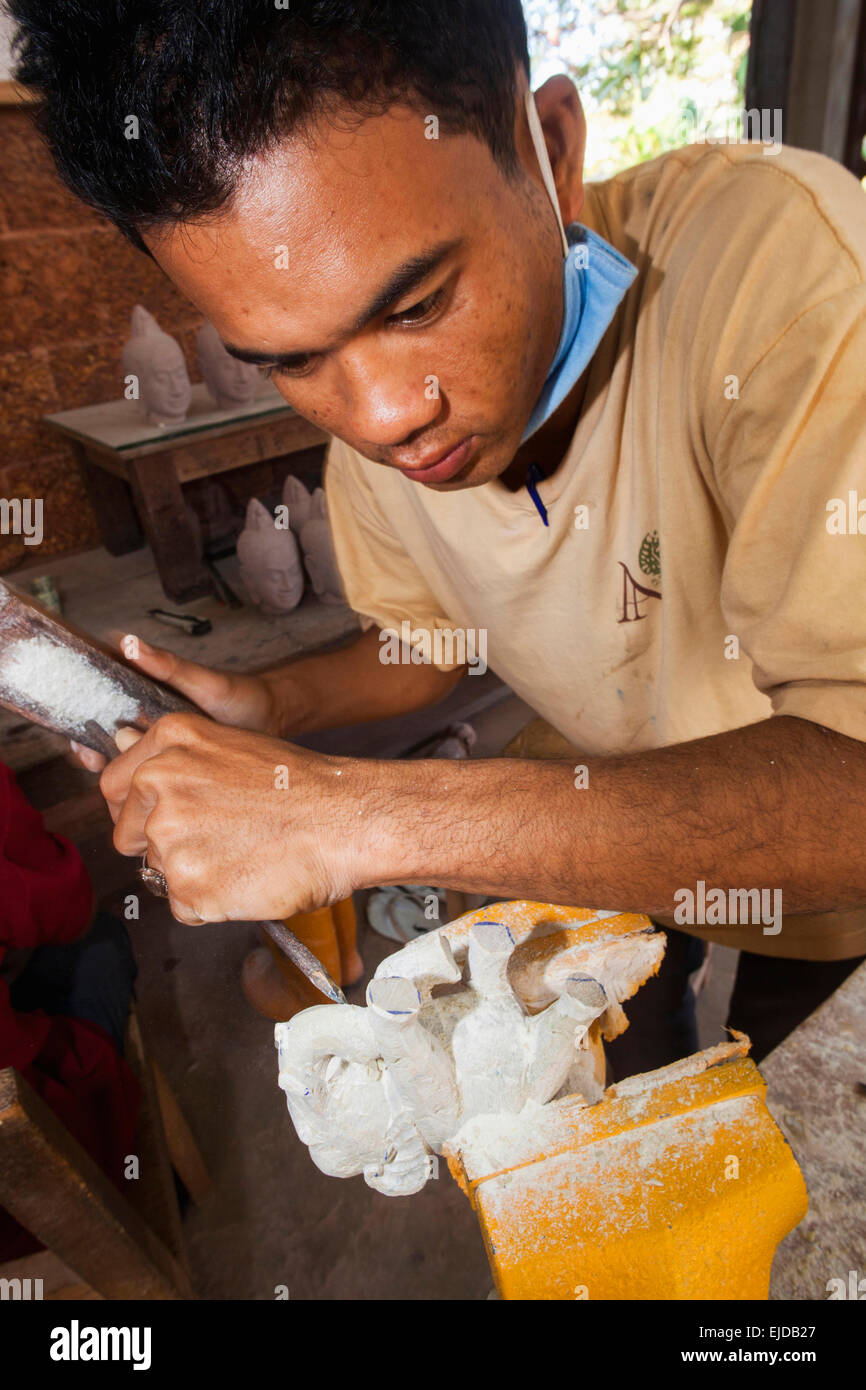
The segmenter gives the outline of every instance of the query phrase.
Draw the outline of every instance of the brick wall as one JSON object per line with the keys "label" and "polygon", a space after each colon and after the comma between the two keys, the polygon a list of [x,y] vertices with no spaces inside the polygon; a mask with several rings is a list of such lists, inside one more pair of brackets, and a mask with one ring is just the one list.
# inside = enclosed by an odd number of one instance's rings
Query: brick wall
{"label": "brick wall", "polygon": [[43,498],[45,538],[40,548],[24,546],[19,538],[0,536],[0,573],[25,560],[75,551],[98,544],[99,538],[70,447],[40,424],[41,415],[122,396],[121,352],[133,306],[141,301],[183,345],[192,380],[200,379],[194,364],[194,334],[202,318],[149,259],[138,252],[99,217],[73,200],[58,179],[24,108],[0,106],[0,498]]}

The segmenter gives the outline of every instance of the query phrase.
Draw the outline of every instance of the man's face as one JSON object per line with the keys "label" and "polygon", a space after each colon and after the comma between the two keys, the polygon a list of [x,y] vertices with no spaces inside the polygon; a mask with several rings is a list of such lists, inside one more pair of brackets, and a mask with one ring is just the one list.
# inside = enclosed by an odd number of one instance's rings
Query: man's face
{"label": "man's face", "polygon": [[359,123],[320,123],[249,163],[230,206],[212,220],[147,233],[148,246],[172,279],[210,320],[227,345],[270,366],[281,395],[300,413],[371,459],[441,491],[485,484],[509,467],[543,383],[562,328],[562,253],[554,214],[543,188],[525,120],[516,122],[520,172],[509,180],[485,144],[470,134],[427,139],[425,117],[403,106]]}

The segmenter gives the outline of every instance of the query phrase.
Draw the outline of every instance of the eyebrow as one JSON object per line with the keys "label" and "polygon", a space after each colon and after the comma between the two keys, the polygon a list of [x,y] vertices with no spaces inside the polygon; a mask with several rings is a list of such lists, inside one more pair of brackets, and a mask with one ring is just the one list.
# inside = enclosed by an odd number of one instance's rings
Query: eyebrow
{"label": "eyebrow", "polygon": [[[411,258],[398,267],[388,280],[376,293],[348,327],[340,333],[340,337],[359,332],[391,305],[427,279],[462,243],[457,239],[438,243],[425,252]],[[276,365],[291,364],[299,358],[318,355],[315,350],[299,351],[288,353],[268,353],[225,343],[226,351],[241,361],[257,365]]]}

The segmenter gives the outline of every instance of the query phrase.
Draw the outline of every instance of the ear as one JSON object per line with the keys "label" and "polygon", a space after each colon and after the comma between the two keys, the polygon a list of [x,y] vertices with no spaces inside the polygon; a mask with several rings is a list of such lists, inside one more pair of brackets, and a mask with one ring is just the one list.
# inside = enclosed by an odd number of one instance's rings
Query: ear
{"label": "ear", "polygon": [[579,219],[584,201],[583,169],[586,143],[586,121],[575,84],[566,75],[557,75],[545,82],[535,94],[535,101],[553,171],[561,212],[565,226]]}
{"label": "ear", "polygon": [[328,520],[326,496],[323,488],[319,487],[312,493],[312,504],[310,516],[313,519]]}

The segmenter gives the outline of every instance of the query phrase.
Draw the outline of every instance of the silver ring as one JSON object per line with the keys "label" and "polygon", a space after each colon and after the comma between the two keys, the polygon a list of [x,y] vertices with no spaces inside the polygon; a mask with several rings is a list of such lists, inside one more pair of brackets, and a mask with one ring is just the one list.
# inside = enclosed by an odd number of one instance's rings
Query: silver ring
{"label": "silver ring", "polygon": [[162,898],[168,898],[169,894],[166,877],[161,871],[148,866],[147,861],[147,855],[146,850],[142,857],[142,866],[137,870],[138,876],[153,895]]}

